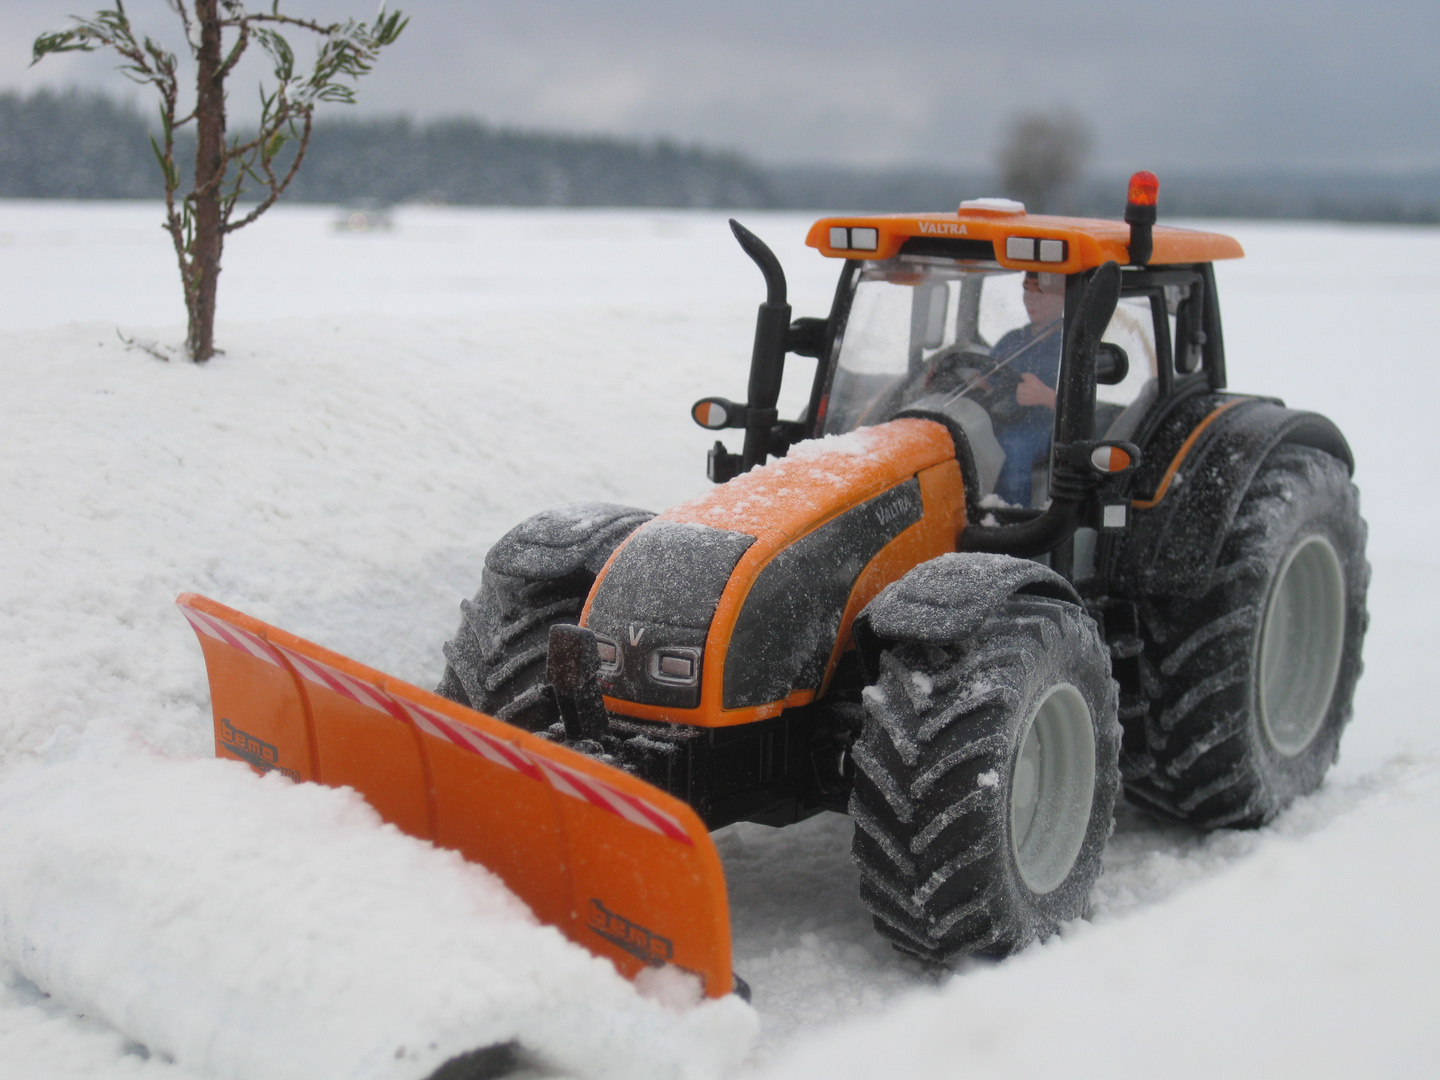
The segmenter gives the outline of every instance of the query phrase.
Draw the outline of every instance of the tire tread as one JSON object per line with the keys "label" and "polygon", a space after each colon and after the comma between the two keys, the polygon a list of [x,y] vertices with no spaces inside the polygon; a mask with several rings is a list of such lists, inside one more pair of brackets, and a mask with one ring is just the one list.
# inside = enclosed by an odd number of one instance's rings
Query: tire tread
{"label": "tire tread", "polygon": [[[1142,636],[1147,643],[1140,670],[1149,710],[1142,718],[1145,750],[1130,757],[1137,765],[1126,778],[1126,797],[1157,814],[1204,828],[1264,825],[1296,797],[1317,787],[1337,751],[1339,738],[1350,716],[1352,692],[1361,670],[1360,647],[1368,618],[1365,601],[1370,569],[1364,557],[1366,526],[1359,513],[1358,495],[1343,464],[1318,449],[1282,443],[1271,452],[1253,479],[1224,538],[1207,590],[1200,598],[1156,596],[1140,597]],[[1346,640],[1331,710],[1311,746],[1292,761],[1281,760],[1264,746],[1254,684],[1258,637],[1271,584],[1286,553],[1309,529],[1323,531],[1335,546],[1346,575]]]}

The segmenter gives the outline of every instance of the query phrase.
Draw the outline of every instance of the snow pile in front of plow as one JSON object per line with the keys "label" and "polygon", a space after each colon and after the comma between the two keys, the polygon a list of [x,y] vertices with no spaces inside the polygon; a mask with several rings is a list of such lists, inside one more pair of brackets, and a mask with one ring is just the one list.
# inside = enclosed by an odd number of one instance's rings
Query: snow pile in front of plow
{"label": "snow pile in front of plow", "polygon": [[248,1080],[420,1080],[455,1055],[510,1042],[539,1069],[600,1078],[697,1080],[722,1074],[741,1061],[755,1035],[755,1014],[734,997],[679,1010],[643,997],[611,967],[544,926],[488,871],[381,824],[375,812],[353,792],[256,776],[238,762],[168,758],[145,749],[113,725],[95,725],[83,735],[63,728],[46,744],[39,761],[14,769],[0,786],[0,946],[19,973],[41,987],[56,987],[68,1007],[110,1023],[156,1054],[208,1075]]}

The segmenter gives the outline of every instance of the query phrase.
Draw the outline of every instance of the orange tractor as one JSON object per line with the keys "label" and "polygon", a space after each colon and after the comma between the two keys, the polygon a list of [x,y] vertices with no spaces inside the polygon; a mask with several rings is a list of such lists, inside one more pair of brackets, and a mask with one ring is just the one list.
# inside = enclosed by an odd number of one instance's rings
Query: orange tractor
{"label": "orange tractor", "polygon": [[[931,961],[1016,950],[1086,912],[1120,791],[1145,810],[1204,828],[1259,826],[1319,783],[1335,756],[1359,674],[1368,574],[1350,447],[1329,419],[1228,390],[1214,262],[1243,254],[1229,237],[1155,225],[1156,180],[1136,173],[1123,222],[1035,216],[1006,199],[963,202],[957,213],[823,218],[806,241],[842,267],[829,317],[792,319],[780,264],[760,240],[733,221],[734,234],[765,276],[745,403],[706,397],[692,411],[702,427],[744,429],[743,452],[710,451],[711,492],[658,515],[607,503],[565,506],[522,522],[488,551],[478,595],[466,603],[435,694],[404,684],[200,597],[180,598],[206,649],[219,752],[300,779],[356,787],[388,821],[492,868],[544,919],[631,973],[665,963],[698,974],[712,997],[731,992],[728,908],[710,831],[740,820],[782,826],[827,809],[851,815],[862,896],[878,931],[902,950]],[[776,412],[788,354],[817,359],[807,407],[792,421]]]}

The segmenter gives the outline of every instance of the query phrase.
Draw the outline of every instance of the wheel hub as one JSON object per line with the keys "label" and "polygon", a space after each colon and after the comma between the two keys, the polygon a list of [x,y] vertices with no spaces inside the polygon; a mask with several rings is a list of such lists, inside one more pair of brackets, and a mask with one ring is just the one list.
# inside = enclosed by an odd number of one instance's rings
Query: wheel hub
{"label": "wheel hub", "polygon": [[1266,736],[1275,750],[1287,757],[1295,756],[1311,744],[1327,715],[1338,676],[1345,629],[1345,583],[1338,555],[1329,540],[1316,534],[1300,542],[1284,560],[1268,599],[1259,644],[1259,709]]}
{"label": "wheel hub", "polygon": [[1081,693],[1073,686],[1064,682],[1049,688],[1026,727],[1013,765],[1010,785],[1011,837],[1016,864],[1025,885],[1038,895],[1053,891],[1067,878],[1076,861],[1088,830],[1095,785],[1095,745],[1091,713]]}

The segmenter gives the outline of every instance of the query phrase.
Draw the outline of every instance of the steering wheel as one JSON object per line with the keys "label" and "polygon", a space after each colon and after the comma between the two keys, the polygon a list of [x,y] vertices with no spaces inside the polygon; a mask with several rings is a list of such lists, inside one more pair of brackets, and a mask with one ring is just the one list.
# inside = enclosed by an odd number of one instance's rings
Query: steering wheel
{"label": "steering wheel", "polygon": [[1023,378],[1008,366],[998,366],[994,357],[971,350],[951,347],[931,357],[925,379],[926,393],[955,393],[963,390],[965,397],[975,401],[994,417],[1006,418],[1020,408],[1014,395]]}

